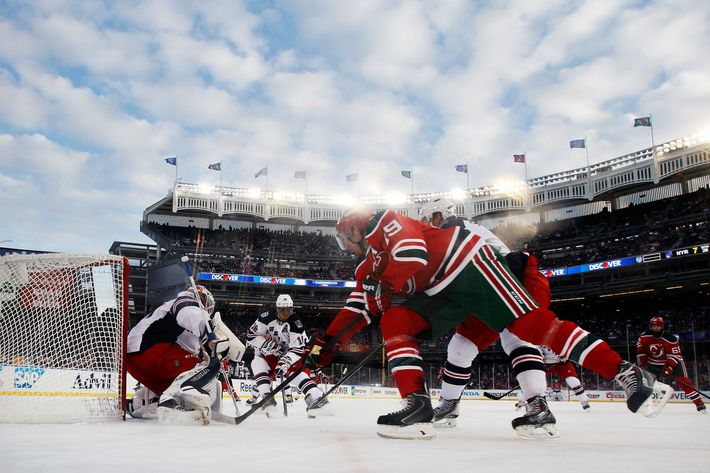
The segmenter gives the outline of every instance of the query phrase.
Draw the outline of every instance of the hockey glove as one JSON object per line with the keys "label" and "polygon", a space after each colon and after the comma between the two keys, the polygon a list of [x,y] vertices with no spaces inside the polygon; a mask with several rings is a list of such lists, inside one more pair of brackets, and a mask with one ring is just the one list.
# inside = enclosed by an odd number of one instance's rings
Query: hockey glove
{"label": "hockey glove", "polygon": [[380,279],[373,275],[371,275],[361,283],[366,296],[366,308],[371,315],[378,315],[384,312],[390,308],[391,304],[392,286],[386,281]]}
{"label": "hockey glove", "polygon": [[229,338],[218,338],[216,332],[209,332],[203,339],[203,346],[206,353],[210,358],[216,357],[221,361],[226,356],[230,348]]}
{"label": "hockey glove", "polygon": [[663,377],[666,377],[671,376],[672,372],[673,372],[673,368],[669,366],[665,366],[663,370]]}
{"label": "hockey glove", "polygon": [[307,368],[316,369],[327,366],[331,363],[335,344],[330,345],[328,348],[324,348],[333,338],[331,335],[320,333],[315,335],[311,343],[307,347],[309,353],[305,359],[305,365]]}
{"label": "hockey glove", "polygon": [[285,378],[292,364],[292,362],[288,356],[283,356],[279,361],[275,369],[275,376],[278,380],[280,378]]}

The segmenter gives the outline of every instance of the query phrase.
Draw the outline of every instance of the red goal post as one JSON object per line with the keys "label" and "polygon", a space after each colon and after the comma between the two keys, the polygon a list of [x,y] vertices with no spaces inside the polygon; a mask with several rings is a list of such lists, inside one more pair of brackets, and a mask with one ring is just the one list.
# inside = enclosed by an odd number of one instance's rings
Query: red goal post
{"label": "red goal post", "polygon": [[46,423],[61,422],[86,422],[125,418],[125,394],[126,390],[125,351],[128,326],[128,284],[129,268],[127,259],[119,256],[96,254],[11,254],[0,257],[0,422]]}

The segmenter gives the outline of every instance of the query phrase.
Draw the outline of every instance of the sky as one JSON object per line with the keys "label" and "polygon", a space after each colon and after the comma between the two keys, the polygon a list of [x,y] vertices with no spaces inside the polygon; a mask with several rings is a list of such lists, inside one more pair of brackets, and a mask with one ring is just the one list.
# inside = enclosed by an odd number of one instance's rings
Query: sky
{"label": "sky", "polygon": [[[586,138],[591,164],[650,147],[650,128],[633,128],[633,118],[652,115],[656,144],[710,128],[710,63],[706,47],[710,31],[710,3],[697,0],[481,1],[466,0],[248,1],[243,0],[80,2],[68,0],[0,1],[0,242],[0,246],[67,252],[106,252],[113,241],[150,242],[138,229],[144,209],[169,193],[177,170],[163,159],[177,155],[179,178],[189,182],[248,188],[267,186],[267,177],[254,178],[258,170],[268,166],[268,189],[327,194],[382,195],[391,192],[441,192],[471,186],[491,185],[502,179],[523,179],[526,166],[513,163],[512,154],[526,153],[529,178],[585,166],[585,150],[568,148],[571,139]],[[455,165],[469,163],[469,176],[455,171]],[[208,170],[208,164],[221,162],[222,172]],[[358,182],[346,182],[345,175],[358,173]],[[307,180],[293,178],[296,171],[306,171]],[[412,170],[413,180],[402,177],[401,170]]]}

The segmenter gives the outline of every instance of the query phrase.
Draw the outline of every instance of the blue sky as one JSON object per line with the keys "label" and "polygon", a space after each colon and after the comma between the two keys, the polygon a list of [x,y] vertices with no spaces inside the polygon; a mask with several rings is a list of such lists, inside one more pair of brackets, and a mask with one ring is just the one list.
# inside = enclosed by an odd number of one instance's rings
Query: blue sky
{"label": "blue sky", "polygon": [[[0,1],[0,240],[12,240],[10,246],[58,251],[105,252],[114,240],[149,242],[138,230],[142,210],[169,192],[175,169],[162,161],[165,156],[178,155],[180,176],[187,182],[219,184],[219,173],[206,169],[209,163],[222,162],[224,185],[241,187],[266,186],[265,178],[254,179],[254,173],[268,164],[270,190],[302,191],[304,182],[293,178],[294,171],[307,170],[309,193],[385,194],[394,191],[409,193],[411,183],[400,175],[401,169],[413,169],[415,193],[466,187],[466,175],[454,172],[454,165],[469,162],[471,186],[489,185],[506,178],[523,178],[524,168],[512,162],[512,154],[527,153],[529,178],[585,165],[585,152],[569,149],[569,140],[586,136],[592,164],[650,146],[648,128],[632,128],[633,118],[653,114],[656,143],[710,128],[710,63],[706,47],[710,31],[710,3],[686,0],[642,1],[374,1],[152,1],[88,2],[41,0],[32,2]],[[345,174],[360,173],[358,183],[345,183]]]}

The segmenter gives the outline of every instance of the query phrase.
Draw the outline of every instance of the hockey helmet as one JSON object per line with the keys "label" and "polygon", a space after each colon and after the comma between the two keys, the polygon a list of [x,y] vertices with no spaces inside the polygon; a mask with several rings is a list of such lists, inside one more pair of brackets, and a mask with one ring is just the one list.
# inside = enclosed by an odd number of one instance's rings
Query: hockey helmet
{"label": "hockey helmet", "polygon": [[658,316],[654,316],[656,317],[651,318],[649,323],[649,327],[656,325],[664,326],[664,321],[662,317]]}
{"label": "hockey helmet", "polygon": [[276,302],[276,307],[279,308],[284,308],[293,307],[293,301],[289,294],[281,294],[277,297]]}
{"label": "hockey helmet", "polygon": [[345,211],[338,221],[335,228],[336,232],[336,239],[341,250],[348,250],[347,244],[351,239],[354,229],[357,229],[363,236],[362,240],[359,242],[362,247],[363,245],[365,231],[370,220],[375,213],[371,210],[366,208],[356,207]]}
{"label": "hockey helmet", "polygon": [[195,288],[190,287],[187,292],[192,292],[194,295],[194,289],[196,289],[199,295],[202,306],[210,316],[214,312],[215,306],[215,300],[213,296],[209,290],[205,287],[201,285],[197,285],[196,284]]}
{"label": "hockey helmet", "polygon": [[453,201],[447,198],[435,198],[426,203],[419,211],[419,218],[422,219],[426,218],[430,224],[431,223],[435,214],[440,212],[444,221],[451,217],[456,217],[455,209],[456,205]]}

